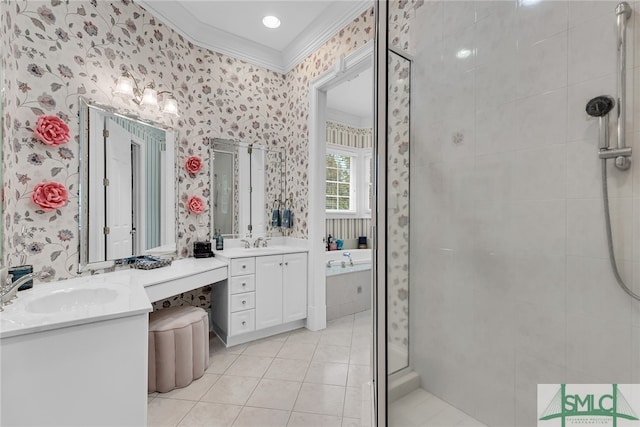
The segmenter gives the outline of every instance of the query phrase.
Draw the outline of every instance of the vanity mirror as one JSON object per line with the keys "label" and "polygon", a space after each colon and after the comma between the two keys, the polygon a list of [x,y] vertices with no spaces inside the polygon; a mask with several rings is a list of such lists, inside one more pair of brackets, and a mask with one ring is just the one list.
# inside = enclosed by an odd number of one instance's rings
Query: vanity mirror
{"label": "vanity mirror", "polygon": [[80,271],[106,267],[114,264],[114,260],[142,254],[173,254],[176,250],[176,197],[174,131],[161,124],[121,114],[110,107],[102,106],[80,98],[80,187],[79,198]]}
{"label": "vanity mirror", "polygon": [[281,207],[284,197],[285,154],[283,150],[239,141],[215,138],[210,140],[211,158],[210,168],[211,172],[211,236],[217,230],[224,236],[241,236],[262,235],[271,230],[270,223],[270,211],[276,207]]}

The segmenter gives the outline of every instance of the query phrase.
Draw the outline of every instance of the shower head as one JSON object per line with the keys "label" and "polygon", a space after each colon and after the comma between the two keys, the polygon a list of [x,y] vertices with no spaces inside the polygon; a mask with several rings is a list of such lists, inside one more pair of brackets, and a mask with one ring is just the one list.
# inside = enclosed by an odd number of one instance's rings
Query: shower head
{"label": "shower head", "polygon": [[614,108],[615,102],[611,96],[605,95],[601,95],[589,100],[586,106],[586,113],[590,116],[599,118],[599,146],[601,150],[609,148],[609,112]]}
{"label": "shower head", "polygon": [[586,106],[586,112],[589,116],[596,117],[601,117],[605,116],[614,108],[615,102],[613,98],[607,95],[603,95],[594,98],[589,101]]}

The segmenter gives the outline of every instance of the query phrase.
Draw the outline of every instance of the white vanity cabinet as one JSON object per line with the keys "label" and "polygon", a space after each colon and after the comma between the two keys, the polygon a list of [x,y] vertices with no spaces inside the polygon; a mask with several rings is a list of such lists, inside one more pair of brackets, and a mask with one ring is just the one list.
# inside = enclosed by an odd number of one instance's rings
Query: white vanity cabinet
{"label": "white vanity cabinet", "polygon": [[237,335],[255,330],[255,258],[241,258],[231,260],[231,268],[229,292],[229,315],[230,319],[229,328],[229,335]]}
{"label": "white vanity cabinet", "polygon": [[282,299],[283,289],[282,281],[283,275],[283,255],[260,256],[256,263],[256,270],[258,274],[258,278],[256,286],[257,301],[256,314],[256,329],[263,329],[281,324],[283,320],[283,303]]}
{"label": "white vanity cabinet", "polygon": [[256,257],[256,329],[262,329],[301,319],[306,318],[307,298],[307,253],[296,253],[291,254]]}
{"label": "white vanity cabinet", "polygon": [[229,258],[229,278],[225,285],[217,285],[212,288],[212,306],[211,315],[213,322],[213,328],[221,339],[229,346],[272,335],[304,326],[304,320],[307,314],[307,253],[303,252],[248,257]]}
{"label": "white vanity cabinet", "polygon": [[284,255],[283,284],[283,322],[289,322],[307,318],[307,292],[308,286],[307,253],[297,253],[295,254]]}

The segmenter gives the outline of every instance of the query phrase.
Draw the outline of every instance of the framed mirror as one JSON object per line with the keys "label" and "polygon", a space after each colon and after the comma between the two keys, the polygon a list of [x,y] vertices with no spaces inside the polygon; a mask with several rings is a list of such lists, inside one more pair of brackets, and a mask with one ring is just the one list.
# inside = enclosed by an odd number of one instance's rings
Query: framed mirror
{"label": "framed mirror", "polygon": [[176,214],[175,145],[175,132],[161,124],[122,114],[111,108],[80,98],[80,163],[79,226],[80,243],[79,258],[79,272],[114,265],[115,260],[143,254],[167,255],[176,253],[177,232],[175,222]]}
{"label": "framed mirror", "polygon": [[283,150],[240,141],[212,138],[210,142],[210,154],[211,186],[210,191],[211,233],[212,237],[217,229],[223,236],[241,236],[262,235],[273,230],[270,224],[270,212],[276,207],[283,207],[284,193],[285,154]]}

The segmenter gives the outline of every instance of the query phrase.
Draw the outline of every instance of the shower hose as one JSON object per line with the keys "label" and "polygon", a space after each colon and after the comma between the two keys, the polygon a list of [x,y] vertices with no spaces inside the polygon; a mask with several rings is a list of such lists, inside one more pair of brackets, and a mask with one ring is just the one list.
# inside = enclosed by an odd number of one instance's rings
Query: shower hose
{"label": "shower hose", "polygon": [[607,166],[606,159],[602,159],[602,184],[605,220],[610,262],[616,280],[620,287],[630,296],[636,300],[640,301],[640,296],[632,291],[625,283],[620,275],[615,258],[612,234],[610,214],[608,191],[607,174]]}

